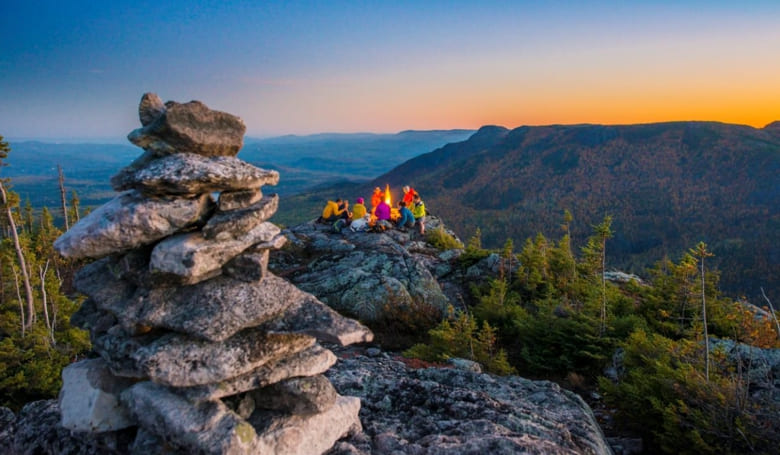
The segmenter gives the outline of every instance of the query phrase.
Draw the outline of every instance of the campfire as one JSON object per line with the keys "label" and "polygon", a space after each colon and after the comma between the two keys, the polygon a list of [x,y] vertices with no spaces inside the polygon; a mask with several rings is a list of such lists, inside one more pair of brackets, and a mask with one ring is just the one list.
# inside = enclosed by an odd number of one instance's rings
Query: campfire
{"label": "campfire", "polygon": [[[391,221],[397,221],[400,217],[400,213],[397,207],[393,207],[392,196],[391,192],[388,184],[387,183],[384,193],[384,202],[388,204],[391,209]],[[372,218],[371,223],[373,224],[376,220],[376,219],[372,212]]]}

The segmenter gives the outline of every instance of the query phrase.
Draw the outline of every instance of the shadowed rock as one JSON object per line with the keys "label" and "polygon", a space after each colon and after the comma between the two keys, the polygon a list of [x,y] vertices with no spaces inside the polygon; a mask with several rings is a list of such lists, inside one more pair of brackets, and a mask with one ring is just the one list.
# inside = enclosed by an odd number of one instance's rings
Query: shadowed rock
{"label": "shadowed rock", "polygon": [[262,190],[260,188],[252,190],[247,190],[225,191],[221,192],[218,201],[218,207],[220,211],[228,211],[247,207],[261,200],[263,196]]}
{"label": "shadowed rock", "polygon": [[54,242],[54,247],[61,256],[72,259],[97,258],[116,253],[120,253],[149,244],[200,223],[212,211],[214,204],[209,195],[205,194],[191,198],[146,198],[136,191],[128,191],[120,194],[82,219]]}
{"label": "shadowed rock", "polygon": [[233,259],[224,266],[222,271],[226,275],[242,281],[252,282],[261,280],[268,276],[268,272],[267,268],[269,259],[269,250],[263,250],[259,252],[244,252]]}
{"label": "shadowed rock", "polygon": [[[206,105],[196,100],[182,104],[170,101],[165,104],[166,110],[152,120],[153,113],[141,116],[143,127],[132,131],[127,137],[133,144],[159,155],[185,152],[199,154],[205,156],[235,156],[243,145],[243,137],[246,127],[240,118],[227,113],[209,109]],[[149,111],[144,106],[145,95],[138,110]],[[144,119],[152,121],[144,125]]]}
{"label": "shadowed rock", "polygon": [[278,172],[273,170],[264,170],[231,156],[217,156],[211,157],[190,153],[178,153],[160,158],[135,162],[111,178],[111,185],[117,191],[136,189],[148,195],[198,194],[208,192],[244,190],[255,189],[263,185],[277,185],[279,178]]}
{"label": "shadowed rock", "polygon": [[139,118],[143,126],[147,126],[165,113],[166,108],[159,96],[153,93],[145,93],[142,97],[139,107]]}
{"label": "shadowed rock", "polygon": [[294,414],[312,414],[327,411],[335,402],[338,395],[330,382],[324,376],[318,375],[316,376],[291,378],[254,391],[249,394],[254,398],[256,407],[266,409],[279,411]]}

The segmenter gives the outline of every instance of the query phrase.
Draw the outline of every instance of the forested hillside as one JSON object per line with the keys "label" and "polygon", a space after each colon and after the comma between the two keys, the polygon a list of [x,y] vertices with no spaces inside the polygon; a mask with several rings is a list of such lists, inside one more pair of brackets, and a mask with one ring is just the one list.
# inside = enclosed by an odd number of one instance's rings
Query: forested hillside
{"label": "forested hillside", "polygon": [[[407,162],[364,186],[328,190],[297,201],[301,208],[325,197],[359,195],[368,196],[375,185],[396,187],[409,183],[421,193],[429,211],[441,216],[464,239],[480,228],[485,246],[498,247],[509,237],[516,241],[539,234],[557,235],[562,214],[567,209],[573,214],[572,239],[581,239],[606,215],[613,216],[615,236],[609,242],[610,266],[638,273],[667,256],[673,259],[682,251],[701,240],[709,244],[714,253],[713,264],[722,271],[722,287],[735,295],[757,296],[760,286],[771,289],[780,283],[780,130],[775,123],[764,129],[710,122],[678,122],[621,126],[579,125],[567,126],[522,127],[510,131],[500,127],[483,127],[467,141],[448,145]],[[309,207],[310,217],[316,216],[317,209]]]}
{"label": "forested hillside", "polygon": [[[264,168],[279,170],[284,177],[273,190],[283,195],[293,194],[319,186],[345,180],[356,182],[367,181],[418,155],[428,152],[450,142],[458,142],[467,139],[473,130],[405,131],[395,134],[321,134],[306,136],[286,136],[261,139],[246,138],[239,156],[244,160]],[[61,166],[66,177],[68,192],[76,191],[84,207],[100,205],[116,195],[108,183],[110,177],[137,157],[139,149],[131,144],[55,143],[22,141],[10,143],[13,150],[6,161],[2,176],[13,178],[13,187],[24,203],[28,200],[35,209],[59,204],[59,198],[57,166]]]}
{"label": "forested hillside", "polygon": [[[11,183],[4,178],[0,183],[0,405],[17,409],[29,401],[55,396],[61,385],[61,369],[76,358],[85,354],[90,346],[87,332],[70,327],[70,317],[80,302],[65,295],[64,283],[69,283],[75,264],[60,257],[53,249],[53,241],[63,232],[54,225],[51,212],[45,208],[35,217],[31,205],[20,206],[18,194],[5,188]],[[4,165],[10,149],[0,135],[0,166]],[[78,207],[71,207],[71,220],[78,218]]]}

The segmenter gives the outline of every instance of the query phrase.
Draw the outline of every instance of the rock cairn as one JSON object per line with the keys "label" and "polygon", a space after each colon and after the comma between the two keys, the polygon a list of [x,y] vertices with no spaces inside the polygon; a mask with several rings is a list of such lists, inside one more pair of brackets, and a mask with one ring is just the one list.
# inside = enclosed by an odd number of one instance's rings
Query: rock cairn
{"label": "rock cairn", "polygon": [[277,227],[267,221],[277,210],[278,195],[264,195],[260,187],[278,183],[278,172],[261,169],[235,158],[243,143],[245,127],[240,117],[211,110],[199,101],[163,103],[156,94],[145,93],[138,108],[142,127],[130,133],[128,139],[146,152],[110,180],[119,195],[78,222],[53,244],[63,257],[97,259],[77,272],[74,283],[77,290],[89,297],[73,317],[74,324],[89,331],[98,358],[80,361],[64,369],[60,403],[64,428],[91,433],[138,430],[129,450],[134,453],[272,454],[313,454],[325,452],[340,438],[360,430],[359,398],[339,396],[324,374],[337,360],[334,354],[320,345],[319,341],[344,345],[372,340],[372,332],[355,321],[340,316],[319,300],[267,271],[269,250],[280,248],[286,240]]}

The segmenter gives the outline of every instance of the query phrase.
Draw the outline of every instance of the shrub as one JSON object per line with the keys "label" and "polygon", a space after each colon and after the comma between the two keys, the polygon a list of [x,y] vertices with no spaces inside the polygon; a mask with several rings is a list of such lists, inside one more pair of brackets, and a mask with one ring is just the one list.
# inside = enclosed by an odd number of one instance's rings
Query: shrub
{"label": "shrub", "polygon": [[435,229],[429,231],[426,236],[426,241],[437,249],[441,250],[458,249],[463,248],[463,244],[456,238],[452,235],[446,232],[442,226],[440,226]]}

